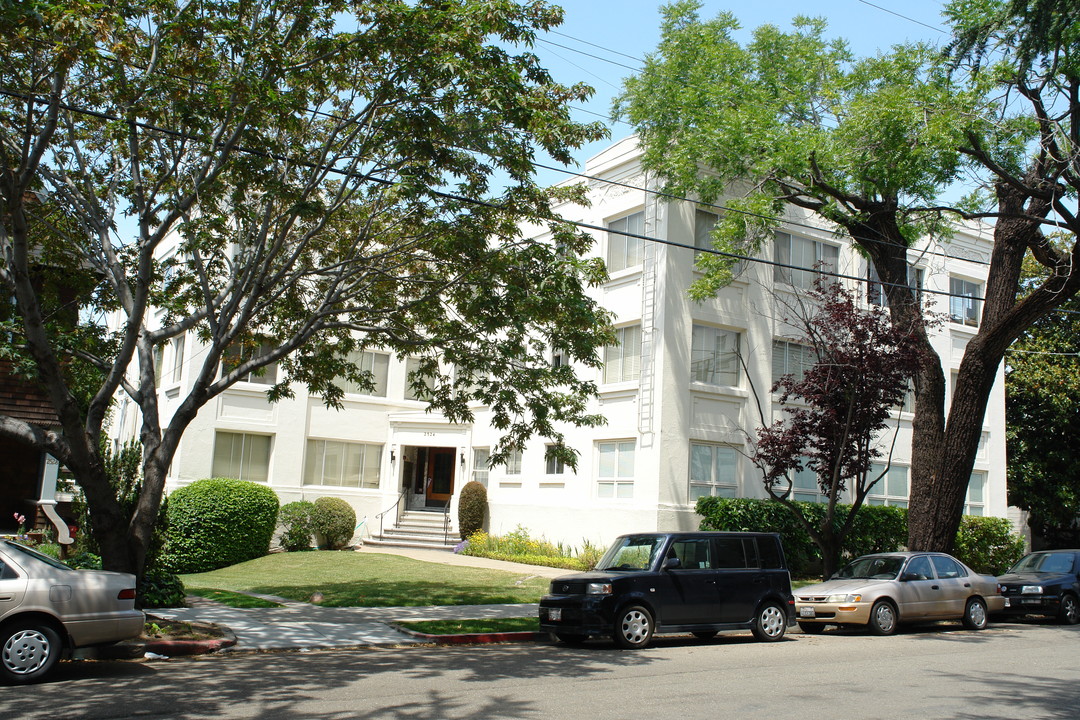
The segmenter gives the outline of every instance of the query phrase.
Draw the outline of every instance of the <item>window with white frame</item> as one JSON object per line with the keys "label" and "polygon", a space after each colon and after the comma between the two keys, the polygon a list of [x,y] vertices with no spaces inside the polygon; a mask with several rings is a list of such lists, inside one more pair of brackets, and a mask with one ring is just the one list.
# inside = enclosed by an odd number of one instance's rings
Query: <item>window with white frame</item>
{"label": "window with white frame", "polygon": [[613,383],[634,381],[640,378],[641,330],[640,324],[615,329],[616,344],[604,347],[604,383]]}
{"label": "window with white frame", "polygon": [[[876,268],[872,262],[868,264],[867,285],[867,301],[871,304],[883,307],[888,305],[886,294],[886,289],[879,276]],[[921,301],[923,285],[924,272],[922,268],[913,267],[909,265],[907,269],[907,280],[909,288],[914,289],[917,300]]]}
{"label": "window with white frame", "polygon": [[644,235],[644,212],[640,211],[606,223],[609,230],[607,237],[608,241],[607,264],[609,272],[614,272],[641,265],[643,258],[643,241],[638,237],[631,237],[622,233],[629,233],[637,235]]}
{"label": "window with white frame", "polygon": [[152,351],[152,358],[154,370],[155,385],[160,386],[162,381],[164,361],[164,343],[153,346]]}
{"label": "window with white frame", "polygon": [[717,214],[698,209],[695,212],[694,237],[695,257],[699,254],[701,250],[710,250],[714,249],[714,244],[712,238],[712,232],[719,219]]}
{"label": "window with white frame", "polygon": [[369,373],[374,387],[366,387],[342,377],[337,379],[336,383],[345,393],[381,397],[387,397],[390,354],[367,351],[353,351],[348,354],[347,360],[355,365],[361,373]]}
{"label": "window with white frame", "polygon": [[600,498],[633,498],[635,446],[635,441],[599,442],[597,446],[598,458],[598,471],[597,493]]}
{"label": "window with white frame", "polygon": [[884,505],[904,508],[908,507],[908,500],[909,496],[908,481],[909,470],[906,466],[889,465],[887,472],[885,466],[878,464],[873,464],[867,481],[872,481],[885,473],[883,477],[874,486],[868,494],[866,502],[871,505]]}
{"label": "window with white frame", "polygon": [[[565,474],[565,464],[562,458],[553,457],[546,453],[545,456],[545,475],[561,475]],[[549,450],[554,446],[548,445],[546,450]]]}
{"label": "window with white frame", "polygon": [[[265,343],[257,345],[246,343],[241,343],[225,350],[222,360],[222,370],[223,374],[255,357],[259,357],[267,354],[273,349],[270,345]],[[277,363],[273,362],[251,371],[240,377],[240,381],[266,385],[274,385],[277,381]]]}
{"label": "window with white frame", "polygon": [[481,483],[484,487],[488,486],[490,466],[490,448],[473,448],[473,459],[472,480]]}
{"label": "window with white frame", "polygon": [[272,436],[255,434],[218,431],[215,436],[212,465],[212,476],[264,483],[268,481],[272,440]]}
{"label": "window with white frame", "polygon": [[838,268],[839,248],[834,245],[793,235],[783,232],[776,232],[774,258],[777,264],[774,268],[774,280],[805,289],[810,289],[819,273],[836,273]]}
{"label": "window with white frame", "polygon": [[814,471],[804,467],[803,469],[795,472],[793,477],[792,500],[808,502],[825,502],[828,498],[821,492],[818,480],[817,475]]}
{"label": "window with white frame", "polygon": [[772,348],[772,379],[774,383],[789,374],[799,378],[811,367],[816,363],[817,359],[814,349],[809,346],[781,340],[774,340]]}
{"label": "window with white frame", "polygon": [[373,489],[378,489],[383,445],[330,440],[308,439],[307,444],[303,481],[303,485],[317,485]]}
{"label": "window with white frame", "polygon": [[[422,390],[418,392],[413,386],[414,381],[417,377],[420,369],[421,361],[419,358],[409,357],[406,362],[406,382],[404,396],[405,400],[427,400],[426,393]],[[422,387],[430,391],[434,388],[435,378],[425,377],[422,380]]]}
{"label": "window with white frame", "polygon": [[170,344],[172,352],[171,375],[171,383],[180,383],[182,375],[183,365],[185,361],[185,354],[186,336],[182,334],[172,339]]}
{"label": "window with white frame", "polygon": [[507,459],[505,463],[505,471],[507,475],[521,475],[522,469],[523,453],[519,450],[515,450],[508,453]]}
{"label": "window with white frame", "polygon": [[689,499],[691,503],[702,497],[712,496],[730,498],[738,497],[738,455],[736,449],[732,446],[693,442],[691,444]]}
{"label": "window with white frame", "polygon": [[983,472],[973,472],[970,477],[965,500],[964,510],[964,514],[968,515],[981,516],[985,514],[985,490],[987,473]]}
{"label": "window with white frame", "polygon": [[693,381],[712,385],[735,386],[739,384],[740,371],[739,350],[740,333],[702,325],[694,325],[692,329],[691,358],[691,376]]}
{"label": "window with white frame", "polygon": [[951,322],[973,327],[977,327],[980,321],[982,284],[955,277],[950,277],[950,318]]}

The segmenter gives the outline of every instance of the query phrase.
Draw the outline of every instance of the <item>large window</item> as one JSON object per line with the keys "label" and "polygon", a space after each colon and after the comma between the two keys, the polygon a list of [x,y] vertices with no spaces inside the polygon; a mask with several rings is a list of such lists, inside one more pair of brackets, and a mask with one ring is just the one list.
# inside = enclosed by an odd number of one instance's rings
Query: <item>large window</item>
{"label": "large window", "polygon": [[690,481],[689,494],[689,502],[695,502],[698,498],[711,496],[733,498],[738,496],[738,457],[734,447],[699,443],[691,443]]}
{"label": "large window", "polygon": [[973,472],[970,478],[965,501],[964,514],[969,515],[981,516],[985,514],[985,495],[986,473],[982,472]]}
{"label": "large window", "polygon": [[908,468],[903,466],[890,465],[886,473],[884,465],[874,464],[871,468],[867,481],[872,481],[885,472],[885,476],[875,485],[867,496],[866,504],[875,505],[885,505],[905,508],[908,507]]}
{"label": "large window", "polygon": [[809,502],[825,502],[828,498],[821,492],[816,473],[809,469],[805,468],[794,473],[792,497],[793,500]]}
{"label": "large window", "polygon": [[982,286],[978,283],[972,282],[960,278],[952,277],[950,281],[950,318],[952,322],[974,327],[979,325],[981,309],[981,300]]}
{"label": "large window", "polygon": [[382,445],[356,443],[341,441],[308,439],[303,481],[305,485],[318,485],[378,489],[382,452]]}
{"label": "large window", "polygon": [[515,450],[508,453],[507,459],[505,464],[506,474],[509,475],[521,475],[523,462],[523,453],[519,450]]}
{"label": "large window", "polygon": [[639,324],[616,329],[616,344],[604,347],[604,383],[629,382],[640,378],[641,330]]}
{"label": "large window", "polygon": [[699,254],[701,250],[710,250],[714,249],[711,233],[719,219],[719,215],[701,210],[696,210],[694,232],[695,257]]}
{"label": "large window", "polygon": [[774,280],[805,289],[810,288],[819,273],[837,273],[839,248],[833,245],[777,231],[775,242],[775,253]]}
{"label": "large window", "polygon": [[[545,454],[545,475],[565,475],[565,463],[561,458],[553,457]],[[553,446],[549,445],[545,449],[550,450]]]}
{"label": "large window", "polygon": [[370,373],[374,387],[363,387],[359,383],[351,382],[344,378],[338,378],[337,383],[345,393],[383,397],[387,397],[388,373],[390,356],[386,354],[367,351],[360,352],[354,351],[349,354],[348,358],[349,362],[354,363],[361,372]]}
{"label": "large window", "polygon": [[268,482],[272,436],[218,431],[215,435],[212,468],[212,476],[221,477],[257,482]]}
{"label": "large window", "polygon": [[[404,394],[404,398],[408,400],[427,400],[427,394],[422,388],[419,392],[414,388],[413,384],[419,372],[421,362],[419,358],[411,357],[406,360],[406,384]],[[431,390],[434,388],[435,378],[425,377],[422,380],[422,387]]]}
{"label": "large window", "polygon": [[[225,351],[222,361],[222,374],[230,371],[254,357],[260,357],[270,352],[272,348],[267,344],[256,346],[249,344],[233,345]],[[242,381],[266,385],[274,385],[277,381],[277,363],[274,362],[252,371],[238,378]]]}
{"label": "large window", "polygon": [[473,448],[473,459],[472,480],[481,483],[484,487],[488,487],[490,466],[490,448]]}
{"label": "large window", "polygon": [[733,386],[738,385],[740,376],[739,347],[739,333],[706,326],[694,325],[692,330],[691,369],[692,379],[697,382],[718,385]]}
{"label": "large window", "polygon": [[638,212],[607,223],[608,230],[613,232],[608,232],[608,247],[607,264],[609,272],[614,272],[642,264],[642,256],[643,242],[640,238],[628,236],[620,233],[644,234],[644,212]]}
{"label": "large window", "polygon": [[[882,306],[887,306],[886,290],[873,263],[868,263],[867,301],[871,304]],[[923,285],[923,269],[909,266],[907,270],[907,280],[909,288],[914,289],[917,300],[921,301]]]}
{"label": "large window", "polygon": [[779,340],[774,340],[773,344],[772,365],[772,379],[774,383],[786,375],[792,375],[799,379],[804,372],[815,364],[817,359],[813,347]]}
{"label": "large window", "polygon": [[598,497],[605,498],[633,498],[635,443],[632,441],[618,441],[616,442],[600,442],[597,447],[599,459],[598,464]]}

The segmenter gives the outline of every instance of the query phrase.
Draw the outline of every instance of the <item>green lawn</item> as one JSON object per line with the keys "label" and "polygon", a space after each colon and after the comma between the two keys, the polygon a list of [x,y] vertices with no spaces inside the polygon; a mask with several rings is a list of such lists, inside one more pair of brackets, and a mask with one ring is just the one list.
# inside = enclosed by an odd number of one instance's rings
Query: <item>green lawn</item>
{"label": "green lawn", "polygon": [[221,590],[275,595],[291,600],[335,607],[372,607],[528,603],[536,602],[548,590],[549,580],[511,572],[428,563],[394,555],[312,551],[274,554],[251,561],[205,573],[181,575],[181,580],[189,591]]}

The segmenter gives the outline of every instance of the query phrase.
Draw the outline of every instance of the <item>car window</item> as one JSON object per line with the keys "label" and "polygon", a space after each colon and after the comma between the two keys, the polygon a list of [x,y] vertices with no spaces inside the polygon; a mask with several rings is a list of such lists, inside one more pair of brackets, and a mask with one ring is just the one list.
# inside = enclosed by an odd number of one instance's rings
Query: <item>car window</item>
{"label": "car window", "polygon": [[71,570],[73,569],[56,559],[30,548],[14,542],[9,542],[6,547],[13,551],[24,554],[41,562],[43,562],[55,568],[65,570]]}
{"label": "car window", "polygon": [[966,572],[952,558],[940,556],[931,556],[931,560],[939,579],[948,579],[966,576]]}
{"label": "car window", "polygon": [[933,578],[930,562],[927,556],[916,556],[909,561],[906,570],[906,574],[913,576],[913,579],[920,580],[928,580]]}
{"label": "car window", "polygon": [[713,567],[711,543],[708,539],[688,539],[674,541],[669,551],[669,557],[677,557],[680,562],[679,569],[704,569]]}
{"label": "car window", "polygon": [[783,563],[778,541],[774,538],[769,537],[765,538],[757,538],[757,547],[759,555],[761,567],[767,569],[779,569],[783,568]]}
{"label": "car window", "polygon": [[1029,554],[1016,563],[1009,571],[1010,573],[1037,572],[1068,573],[1072,572],[1074,555],[1070,553],[1058,553],[1041,552]]}
{"label": "car window", "polygon": [[0,580],[14,579],[19,577],[17,572],[11,565],[7,564],[0,560]]}
{"label": "car window", "polygon": [[1059,573],[1068,573],[1072,572],[1074,555],[1062,553],[1048,554],[1042,568],[1044,572]]}
{"label": "car window", "polygon": [[748,567],[745,546],[742,538],[731,538],[724,537],[715,539],[716,547],[716,560],[715,567],[720,568],[744,568]]}
{"label": "car window", "polygon": [[600,570],[642,570],[650,568],[662,542],[663,537],[647,536],[626,536],[618,538],[605,554],[596,567]]}
{"label": "car window", "polygon": [[888,579],[896,577],[903,565],[904,560],[902,556],[865,556],[854,561],[839,571],[836,576],[843,578],[861,578]]}

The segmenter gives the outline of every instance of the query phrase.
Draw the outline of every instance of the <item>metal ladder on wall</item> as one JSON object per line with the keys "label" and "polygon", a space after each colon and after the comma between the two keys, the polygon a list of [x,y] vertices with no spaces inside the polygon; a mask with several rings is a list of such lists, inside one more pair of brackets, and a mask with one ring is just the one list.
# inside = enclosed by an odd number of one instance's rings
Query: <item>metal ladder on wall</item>
{"label": "metal ladder on wall", "polygon": [[[641,341],[638,431],[641,447],[650,447],[653,441],[655,398],[655,376],[654,367],[656,339],[656,304],[658,267],[661,255],[660,248],[655,242],[643,241]],[[647,194],[645,208],[644,235],[655,237],[660,225],[660,211],[657,196],[653,195],[650,199]],[[646,188],[650,188],[651,179],[646,176]]]}

